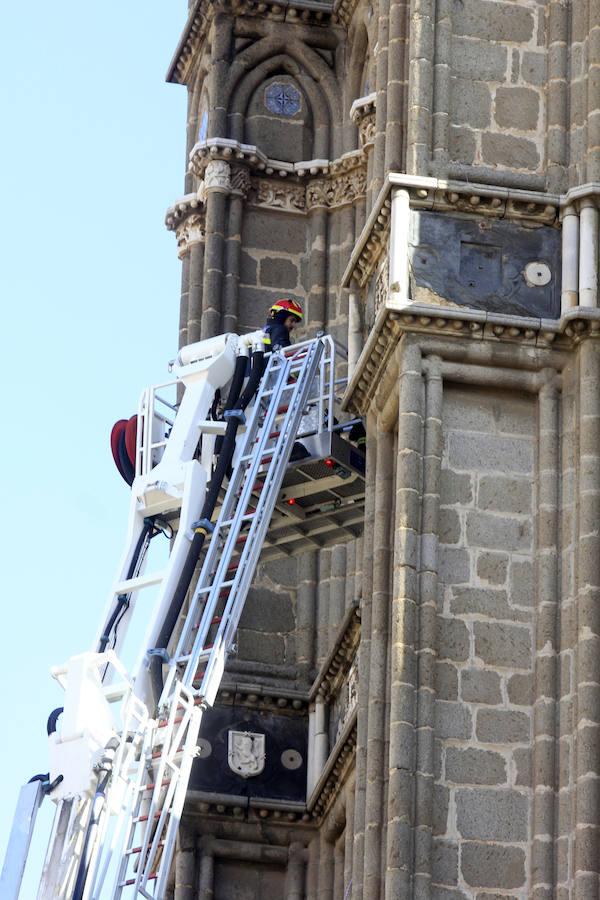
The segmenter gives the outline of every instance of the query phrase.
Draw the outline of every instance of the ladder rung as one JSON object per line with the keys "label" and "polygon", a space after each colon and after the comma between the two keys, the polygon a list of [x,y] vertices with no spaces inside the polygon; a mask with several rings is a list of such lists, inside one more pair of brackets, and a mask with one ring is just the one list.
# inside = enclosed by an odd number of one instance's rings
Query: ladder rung
{"label": "ladder rung", "polygon": [[[152,791],[156,788],[156,783],[152,782],[147,783],[149,784],[139,786],[138,791],[140,793],[146,791]],[[164,779],[161,783],[161,788],[167,786],[171,783],[171,779]]]}
{"label": "ladder rung", "polygon": [[[200,589],[197,589],[196,593],[199,594],[209,593],[213,589],[214,585],[210,585]],[[232,586],[234,582],[231,580],[222,583],[220,589],[222,591]]]}
{"label": "ladder rung", "polygon": [[[138,846],[130,849],[126,851],[126,855],[130,855],[137,854],[141,853],[142,849],[142,846]],[[160,847],[164,847],[165,842],[164,841],[160,841],[157,846]]]}
{"label": "ladder rung", "polygon": [[[119,883],[119,887],[124,887],[131,886],[135,884],[138,878],[133,878]],[[156,880],[158,877],[158,873],[151,873],[147,878],[147,880]]]}
{"label": "ladder rung", "polygon": [[256,511],[254,511],[248,514],[243,515],[238,519],[229,519],[219,523],[219,528],[229,527],[235,522],[241,522],[252,521],[255,515]]}
{"label": "ladder rung", "polygon": [[138,590],[160,583],[165,578],[165,570],[149,573],[119,582],[115,587],[114,594],[126,594]]}
{"label": "ladder rung", "polygon": [[[220,623],[222,620],[222,616],[214,616],[211,620],[211,625],[215,625]],[[192,626],[192,630],[195,631],[199,630],[200,626],[200,624],[199,624]]]}

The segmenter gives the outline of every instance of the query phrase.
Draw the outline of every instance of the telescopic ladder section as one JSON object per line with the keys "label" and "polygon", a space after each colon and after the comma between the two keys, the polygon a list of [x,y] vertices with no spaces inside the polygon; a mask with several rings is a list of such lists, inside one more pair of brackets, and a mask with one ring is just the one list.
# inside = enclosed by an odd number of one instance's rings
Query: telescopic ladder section
{"label": "telescopic ladder section", "polygon": [[276,353],[270,356],[233,471],[190,604],[175,653],[169,661],[158,720],[153,726],[138,765],[133,802],[126,827],[125,841],[111,898],[139,897],[163,900],[204,708],[213,705],[228,656],[232,650],[239,621],[249,591],[286,468],[308,406],[316,416],[329,416],[331,408],[318,380],[325,342],[316,339],[288,357]]}

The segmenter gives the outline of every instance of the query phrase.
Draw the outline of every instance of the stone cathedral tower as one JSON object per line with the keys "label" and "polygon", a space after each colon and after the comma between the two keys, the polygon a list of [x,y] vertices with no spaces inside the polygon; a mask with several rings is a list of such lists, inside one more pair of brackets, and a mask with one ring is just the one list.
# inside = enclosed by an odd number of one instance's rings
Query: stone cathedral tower
{"label": "stone cathedral tower", "polygon": [[[342,545],[263,565],[239,630],[239,647],[206,726],[181,828],[172,885],[173,900],[491,900],[597,899],[600,893],[600,316],[598,305],[600,161],[600,2],[594,0],[194,0],[167,79],[188,88],[188,167],[183,195],[166,214],[183,264],[180,342],[260,327],[274,298],[293,296],[308,309],[306,333],[326,329],[349,349],[346,412],[368,423],[365,531]],[[266,752],[262,770],[239,774],[227,764],[231,731],[260,736]]]}

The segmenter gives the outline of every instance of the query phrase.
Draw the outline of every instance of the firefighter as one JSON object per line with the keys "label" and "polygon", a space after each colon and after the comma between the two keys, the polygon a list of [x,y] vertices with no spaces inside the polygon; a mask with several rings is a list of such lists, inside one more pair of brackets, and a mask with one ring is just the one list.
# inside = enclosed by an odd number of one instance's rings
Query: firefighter
{"label": "firefighter", "polygon": [[264,342],[266,352],[291,346],[291,333],[295,326],[303,321],[303,311],[301,306],[298,302],[288,298],[283,298],[275,301],[269,312],[269,317],[263,329],[265,333]]}

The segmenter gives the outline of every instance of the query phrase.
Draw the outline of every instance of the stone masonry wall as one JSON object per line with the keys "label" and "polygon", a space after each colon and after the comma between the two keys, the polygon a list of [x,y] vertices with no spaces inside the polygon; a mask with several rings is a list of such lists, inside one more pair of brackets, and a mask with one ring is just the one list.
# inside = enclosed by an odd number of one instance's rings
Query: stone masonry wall
{"label": "stone masonry wall", "polygon": [[529,822],[532,798],[530,773],[533,586],[532,554],[533,546],[532,521],[534,463],[535,402],[532,397],[449,386],[444,392],[444,445],[440,505],[440,563],[436,721],[437,744],[433,882],[448,889],[443,897],[489,897],[480,890],[511,891],[510,896],[527,897]]}

